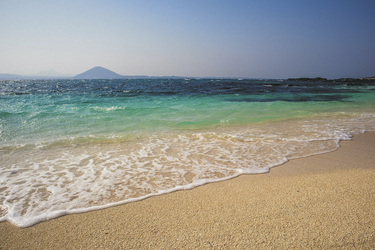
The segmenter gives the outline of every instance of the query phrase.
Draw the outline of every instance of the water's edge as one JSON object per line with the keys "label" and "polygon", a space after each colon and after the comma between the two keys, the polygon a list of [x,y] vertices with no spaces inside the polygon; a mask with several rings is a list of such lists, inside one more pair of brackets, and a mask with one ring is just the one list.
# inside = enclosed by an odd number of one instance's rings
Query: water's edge
{"label": "water's edge", "polygon": [[43,215],[32,217],[22,223],[6,216],[1,222],[7,221],[16,226],[21,228],[25,228],[33,226],[40,223],[45,222],[49,220],[54,219],[67,215],[77,214],[90,212],[117,206],[128,204],[133,202],[137,202],[156,196],[163,195],[179,191],[189,190],[208,184],[213,183],[220,182],[233,179],[238,177],[242,175],[248,175],[265,174],[269,173],[271,169],[282,165],[286,163],[291,160],[305,158],[310,157],[316,155],[320,155],[330,153],[340,149],[340,145],[341,141],[352,141],[355,136],[359,134],[370,133],[375,132],[375,130],[369,130],[356,133],[350,134],[350,137],[336,140],[337,147],[331,150],[319,152],[302,156],[296,157],[285,158],[284,161],[275,164],[267,167],[257,172],[248,172],[242,171],[235,175],[222,178],[218,179],[210,179],[200,180],[189,185],[177,186],[171,189],[160,191],[157,193],[150,194],[117,202],[107,204],[103,205],[77,209],[55,211],[47,215]]}

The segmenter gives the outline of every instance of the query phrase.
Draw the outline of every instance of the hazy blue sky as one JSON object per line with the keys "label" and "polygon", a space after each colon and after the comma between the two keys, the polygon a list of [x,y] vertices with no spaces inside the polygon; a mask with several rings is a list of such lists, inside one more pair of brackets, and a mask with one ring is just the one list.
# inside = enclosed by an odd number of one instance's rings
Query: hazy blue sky
{"label": "hazy blue sky", "polygon": [[199,0],[144,1],[140,0],[129,1],[101,0],[50,1],[32,0],[0,0],[0,73],[35,74],[41,71],[52,70],[65,75],[74,75],[96,66],[102,66],[124,75],[158,75],[245,77],[280,78],[305,76],[340,77],[359,77],[375,75],[375,0],[369,0],[277,0],[273,1]]}

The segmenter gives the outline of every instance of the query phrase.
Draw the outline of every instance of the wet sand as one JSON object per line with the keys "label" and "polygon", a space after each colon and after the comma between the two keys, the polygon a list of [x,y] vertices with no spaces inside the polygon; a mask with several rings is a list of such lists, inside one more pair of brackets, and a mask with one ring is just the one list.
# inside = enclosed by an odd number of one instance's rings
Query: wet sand
{"label": "wet sand", "polygon": [[227,181],[205,185],[191,190],[180,191],[165,195],[153,197],[142,201],[93,212],[65,216],[26,228],[18,228],[7,222],[0,223],[0,249],[70,249],[85,248],[150,248],[154,249],[189,248],[244,248],[248,249],[271,248],[283,249],[290,248],[359,248],[364,249],[375,248],[375,133],[372,132],[354,136],[354,141],[342,141],[340,149],[334,152],[292,160],[281,166],[273,168],[269,174],[246,175]]}

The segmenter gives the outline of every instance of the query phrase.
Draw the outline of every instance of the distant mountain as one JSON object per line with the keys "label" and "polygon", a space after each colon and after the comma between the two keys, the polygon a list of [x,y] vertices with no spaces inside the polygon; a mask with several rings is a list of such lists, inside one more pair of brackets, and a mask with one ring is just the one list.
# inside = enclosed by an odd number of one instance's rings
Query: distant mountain
{"label": "distant mountain", "polygon": [[24,79],[24,77],[19,75],[13,74],[0,74],[0,80],[11,80]]}
{"label": "distant mountain", "polygon": [[[33,75],[29,75],[23,76],[25,75],[9,74],[0,74],[0,80],[29,80],[46,79],[67,79],[71,77],[67,76],[51,74],[48,74],[44,75],[37,73],[39,74]],[[49,71],[48,71],[47,73],[53,73]]]}
{"label": "distant mountain", "polygon": [[97,66],[73,77],[65,76],[51,70],[39,72],[39,74],[26,76],[13,74],[0,74],[0,80],[24,80],[47,79],[145,79],[151,77],[144,75],[130,75],[124,76],[116,73],[103,67]]}
{"label": "distant mountain", "polygon": [[116,73],[103,67],[98,66],[84,72],[73,77],[75,79],[117,79],[126,78],[126,77]]}

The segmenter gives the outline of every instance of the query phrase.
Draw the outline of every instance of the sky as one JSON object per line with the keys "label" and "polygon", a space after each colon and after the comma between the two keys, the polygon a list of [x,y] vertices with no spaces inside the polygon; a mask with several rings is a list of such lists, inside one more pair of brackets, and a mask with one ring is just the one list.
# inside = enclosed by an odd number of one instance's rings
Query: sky
{"label": "sky", "polygon": [[214,77],[243,77],[258,78],[323,77],[330,78],[375,76],[375,0],[261,0],[257,1],[247,0],[137,0],[131,1],[121,0],[55,0],[0,0],[0,73],[34,75],[50,69],[62,75],[73,76],[96,66],[101,66],[123,75]]}

